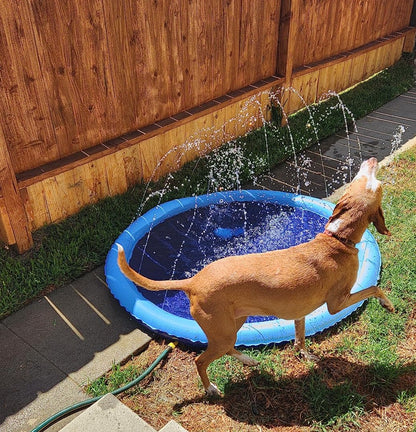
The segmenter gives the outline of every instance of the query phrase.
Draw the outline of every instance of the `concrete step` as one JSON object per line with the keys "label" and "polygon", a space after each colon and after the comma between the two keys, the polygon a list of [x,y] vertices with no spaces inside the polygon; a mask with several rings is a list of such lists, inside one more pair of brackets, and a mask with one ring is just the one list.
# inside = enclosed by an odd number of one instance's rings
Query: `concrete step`
{"label": "concrete step", "polygon": [[[140,432],[155,432],[157,431],[111,394],[108,394],[94,404],[64,427],[60,432],[129,432],[133,431]],[[187,432],[184,428],[172,420],[163,427],[160,431],[167,432]]]}
{"label": "concrete step", "polygon": [[172,420],[168,422],[159,432],[188,432],[182,426],[173,420]]}

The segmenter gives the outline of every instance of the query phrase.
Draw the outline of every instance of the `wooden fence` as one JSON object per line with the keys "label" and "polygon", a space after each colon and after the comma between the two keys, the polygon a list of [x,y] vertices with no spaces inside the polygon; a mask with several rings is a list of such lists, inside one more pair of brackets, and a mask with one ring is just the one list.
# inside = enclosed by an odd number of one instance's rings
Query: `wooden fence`
{"label": "wooden fence", "polygon": [[[296,87],[308,104],[328,90],[340,91],[395,62],[403,51],[412,51],[414,40],[414,29],[408,27],[414,0],[397,0],[393,8],[390,0],[264,0],[257,2],[246,0],[127,0],[119,3],[109,0],[89,0],[85,2],[49,0],[12,0],[3,4],[0,14],[0,73],[2,97],[0,101],[0,239],[9,244],[16,244],[21,252],[32,245],[31,232],[46,223],[54,222],[105,196],[122,192],[137,180],[163,175],[185,161],[257,126],[260,117],[267,116],[268,90],[277,87]],[[290,112],[301,107],[300,99],[286,95]],[[200,143],[199,147],[185,145],[197,135]],[[257,103],[245,103],[252,97]]]}

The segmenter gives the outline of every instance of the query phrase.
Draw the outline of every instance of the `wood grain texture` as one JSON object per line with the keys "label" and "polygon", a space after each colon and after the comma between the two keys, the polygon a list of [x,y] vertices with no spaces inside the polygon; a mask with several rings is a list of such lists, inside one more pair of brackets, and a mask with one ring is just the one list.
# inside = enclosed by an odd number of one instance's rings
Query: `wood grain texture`
{"label": "wood grain texture", "polygon": [[276,69],[280,1],[249,2],[245,0],[192,0],[187,2],[179,0],[126,0],[120,3],[109,0],[93,0],[86,2],[47,0],[29,0],[25,2],[13,0],[3,3],[0,17],[0,56],[3,65],[2,70],[3,96],[0,100],[0,121],[6,125],[5,132],[14,171],[19,173],[67,156],[188,109],[274,74]]}
{"label": "wood grain texture", "polygon": [[138,1],[93,0],[86,2],[70,2],[30,0],[26,2],[12,0],[3,4],[0,16],[0,53],[2,61],[1,79],[3,96],[0,100],[0,116],[13,168],[16,174],[64,157],[188,109],[279,72],[289,77],[295,67],[323,60],[341,52],[350,50],[407,26],[410,18],[412,0],[398,0],[393,9],[387,0],[358,0],[352,8],[349,0],[293,0],[251,2],[244,0],[193,0],[186,2],[178,0]]}
{"label": "wood grain texture", "polygon": [[11,1],[2,4],[0,16],[0,55],[1,61],[0,76],[1,80],[0,119],[9,152],[13,170],[17,172],[44,163],[52,158],[59,158],[59,152],[54,144],[55,138],[53,125],[50,116],[49,101],[45,94],[46,90],[43,79],[43,73],[39,59],[34,34],[32,15],[28,2]]}
{"label": "wood grain texture", "polygon": [[351,50],[383,37],[409,26],[413,0],[398,0],[394,2],[394,8],[390,0],[359,0],[352,2],[348,0],[300,0],[299,30],[296,34],[294,44],[298,47],[293,57],[294,68],[328,58],[342,52]]}

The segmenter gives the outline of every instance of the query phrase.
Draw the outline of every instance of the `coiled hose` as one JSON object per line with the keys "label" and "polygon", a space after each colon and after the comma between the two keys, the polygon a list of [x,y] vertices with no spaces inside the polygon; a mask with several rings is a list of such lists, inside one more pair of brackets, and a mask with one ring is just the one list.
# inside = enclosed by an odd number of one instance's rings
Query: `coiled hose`
{"label": "coiled hose", "polygon": [[[56,413],[44,421],[32,430],[31,432],[41,432],[52,424],[61,419],[81,409],[88,407],[106,395],[102,395],[94,398],[79,402],[64,409]],[[167,356],[167,354],[175,348],[178,342],[170,342],[168,346],[157,358],[141,375],[130,382],[124,386],[109,393],[117,395],[129,389],[137,384],[153,371],[156,366]]]}

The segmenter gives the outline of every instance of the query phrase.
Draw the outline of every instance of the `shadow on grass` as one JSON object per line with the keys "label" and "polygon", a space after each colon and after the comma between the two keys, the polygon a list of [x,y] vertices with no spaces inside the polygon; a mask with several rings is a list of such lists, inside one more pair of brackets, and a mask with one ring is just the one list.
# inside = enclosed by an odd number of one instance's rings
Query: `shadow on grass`
{"label": "shadow on grass", "polygon": [[[326,427],[340,423],[344,424],[358,425],[358,417],[379,407],[384,407],[396,402],[400,393],[416,386],[416,362],[403,365],[384,365],[380,364],[364,365],[336,357],[325,357],[306,373],[295,376],[284,376],[277,378],[266,372],[253,369],[246,380],[241,378],[225,385],[223,398],[210,398],[208,403],[222,406],[227,415],[237,422],[267,427],[286,426],[306,426],[317,425]],[[174,409],[180,411],[186,406],[196,403],[206,402],[207,398],[202,396],[175,405]]]}

